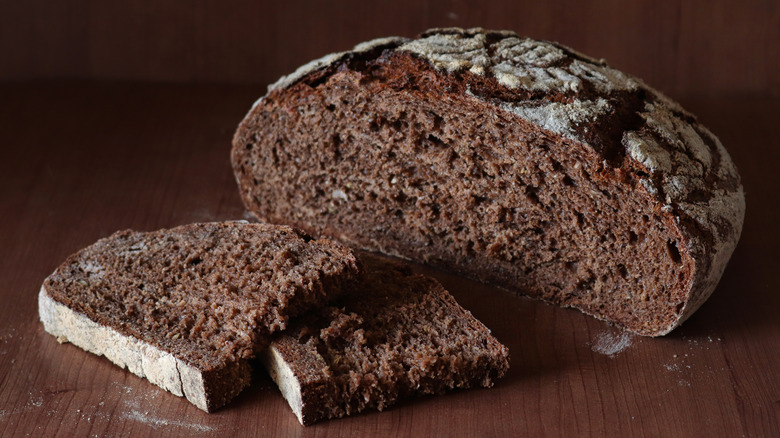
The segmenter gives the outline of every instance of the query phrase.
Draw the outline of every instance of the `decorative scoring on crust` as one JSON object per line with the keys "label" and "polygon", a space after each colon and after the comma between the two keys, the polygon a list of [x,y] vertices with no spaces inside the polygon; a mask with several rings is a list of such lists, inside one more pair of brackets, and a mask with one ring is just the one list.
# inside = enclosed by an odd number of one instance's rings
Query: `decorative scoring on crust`
{"label": "decorative scoring on crust", "polygon": [[[572,51],[548,42],[516,37],[512,32],[489,32],[476,28],[463,31],[444,29],[445,33],[428,32],[426,36],[403,44],[396,50],[411,52],[428,60],[435,68],[448,71],[467,70],[478,75],[492,75],[501,84],[512,89],[520,88],[531,91],[560,92],[579,92],[587,82],[600,92],[608,93],[614,90],[635,90],[638,85],[637,81],[622,72],[608,67],[603,62],[584,57],[571,57]],[[491,44],[488,40],[489,35],[500,38]]]}

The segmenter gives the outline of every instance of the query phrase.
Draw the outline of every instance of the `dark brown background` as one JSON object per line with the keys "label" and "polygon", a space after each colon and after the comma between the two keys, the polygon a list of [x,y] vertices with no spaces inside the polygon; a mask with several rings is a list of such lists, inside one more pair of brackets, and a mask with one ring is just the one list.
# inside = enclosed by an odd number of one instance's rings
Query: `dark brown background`
{"label": "dark brown background", "polygon": [[[777,268],[780,252],[777,118],[780,111],[780,1],[673,1],[433,2],[403,0],[390,3],[358,1],[308,2],[153,1],[117,2],[77,0],[64,2],[0,0],[0,436],[226,436],[241,435],[324,436],[780,436],[780,281]],[[99,358],[68,345],[59,345],[38,323],[36,295],[43,279],[69,254],[120,228],[155,229],[191,222],[245,217],[228,162],[230,139],[237,124],[268,83],[313,58],[371,38],[390,35],[412,36],[427,27],[452,25],[510,29],[532,37],[559,41],[640,77],[684,104],[722,139],[742,173],[748,208],[743,237],[714,296],[682,327],[661,340],[629,336],[577,312],[510,296],[499,290],[430,270],[512,350],[512,370],[496,387],[410,401],[381,414],[371,413],[302,429],[266,376],[259,372],[252,387],[225,409],[210,415]]]}
{"label": "dark brown background", "polygon": [[669,94],[756,93],[780,94],[780,4],[775,0],[715,1],[703,0],[627,1],[623,0],[588,1],[560,0],[544,2],[516,1],[413,1],[376,2],[356,0],[328,1],[285,0],[252,2],[193,0],[111,2],[102,0],[73,0],[65,2],[0,0],[0,80],[55,79],[64,78],[188,82],[268,83],[307,61],[330,52],[349,49],[357,42],[389,35],[412,36],[429,27],[459,26],[510,29],[522,35],[562,42],[583,52],[607,59],[612,65],[637,75]]}

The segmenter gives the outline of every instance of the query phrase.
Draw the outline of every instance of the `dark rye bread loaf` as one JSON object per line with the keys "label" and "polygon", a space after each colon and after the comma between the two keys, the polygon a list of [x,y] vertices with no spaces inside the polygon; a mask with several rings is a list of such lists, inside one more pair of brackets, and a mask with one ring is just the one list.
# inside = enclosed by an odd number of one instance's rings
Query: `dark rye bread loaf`
{"label": "dark rye bread loaf", "polygon": [[362,43],[352,51],[329,55],[304,66],[270,86],[267,95],[256,102],[233,136],[232,163],[245,206],[263,221],[290,223],[317,235],[329,235],[351,245],[421,261],[538,298],[571,307],[643,335],[665,335],[692,314],[713,291],[738,240],[744,217],[744,195],[737,170],[719,140],[678,104],[634,78],[558,44],[519,38],[512,32],[434,28],[416,39],[388,38]]}
{"label": "dark rye bread loaf", "polygon": [[307,425],[325,419],[342,417],[371,409],[382,410],[407,397],[440,393],[456,388],[489,387],[509,369],[509,350],[492,336],[487,328],[457,303],[451,295],[433,278],[411,274],[408,270],[373,257],[362,256],[362,277],[351,290],[331,306],[314,310],[292,323],[290,329],[276,336],[270,347],[259,356],[301,423]]}
{"label": "dark rye bread loaf", "polygon": [[39,295],[39,314],[46,330],[63,342],[67,341],[109,360],[210,412],[225,404],[249,384],[251,370],[247,360],[270,342],[270,335],[286,327],[288,319],[314,306],[321,306],[342,291],[342,286],[357,277],[356,259],[350,250],[327,240],[314,240],[291,227],[237,222],[194,224],[152,232],[121,231],[101,240],[69,257],[44,283]]}

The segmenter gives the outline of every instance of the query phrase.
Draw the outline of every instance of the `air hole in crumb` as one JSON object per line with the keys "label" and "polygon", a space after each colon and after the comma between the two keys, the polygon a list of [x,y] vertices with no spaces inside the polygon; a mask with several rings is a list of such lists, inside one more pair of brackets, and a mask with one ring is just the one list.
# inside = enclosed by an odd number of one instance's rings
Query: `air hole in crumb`
{"label": "air hole in crumb", "polygon": [[334,104],[330,104],[326,106],[326,109],[331,112],[335,110],[335,106]]}
{"label": "air hole in crumb", "polygon": [[577,185],[576,184],[568,175],[567,175],[565,175],[562,180],[562,183],[566,186],[572,187]]}
{"label": "air hole in crumb", "polygon": [[438,131],[440,131],[443,120],[443,118],[438,114],[432,112],[428,113],[432,116],[433,122],[433,130]]}
{"label": "air hole in crumb", "polygon": [[527,186],[526,195],[527,199],[534,204],[538,204],[537,205],[541,204],[541,203],[536,192],[537,192],[538,188],[531,186]]}
{"label": "air hole in crumb", "polygon": [[245,147],[247,151],[248,150],[251,150],[253,148],[254,144],[250,143],[247,143]]}
{"label": "air hole in crumb", "polygon": [[488,198],[482,196],[472,195],[471,195],[473,199],[475,205],[479,205],[485,202]]}
{"label": "air hole in crumb", "polygon": [[201,263],[202,261],[203,260],[199,257],[195,257],[188,262],[189,265],[194,266],[195,266]]}
{"label": "air hole in crumb", "polygon": [[628,277],[628,271],[624,264],[619,264],[618,267],[618,271],[621,277],[625,279]]}
{"label": "air hole in crumb", "polygon": [[629,243],[632,244],[636,243],[638,241],[638,237],[636,233],[633,231],[629,231]]}
{"label": "air hole in crumb", "polygon": [[576,220],[578,227],[582,227],[585,223],[584,215],[581,213],[580,212],[576,212]]}
{"label": "air hole in crumb", "polygon": [[432,134],[430,134],[427,136],[427,140],[437,146],[442,146],[445,144],[441,139],[436,136]]}
{"label": "air hole in crumb", "polygon": [[672,259],[676,264],[680,264],[681,262],[681,255],[678,248],[677,249],[677,245],[676,241],[670,241],[667,245],[668,250],[669,254]]}
{"label": "air hole in crumb", "polygon": [[682,311],[684,306],[684,303],[679,303],[676,307],[676,312],[678,315],[681,314]]}

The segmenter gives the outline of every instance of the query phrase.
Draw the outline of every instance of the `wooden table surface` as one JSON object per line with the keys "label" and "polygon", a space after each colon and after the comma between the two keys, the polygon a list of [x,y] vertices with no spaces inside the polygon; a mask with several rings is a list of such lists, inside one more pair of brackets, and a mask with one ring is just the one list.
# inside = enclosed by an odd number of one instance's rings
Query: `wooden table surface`
{"label": "wooden table surface", "polygon": [[37,316],[37,293],[44,278],[71,253],[119,229],[150,230],[192,222],[245,218],[229,164],[229,147],[234,128],[264,87],[247,86],[81,83],[0,84],[0,436],[445,436],[780,436],[780,234],[777,117],[780,112],[780,99],[743,97],[703,98],[676,96],[721,138],[740,168],[747,194],[747,217],[742,239],[714,295],[687,323],[663,339],[644,338],[626,334],[574,311],[515,297],[501,291],[446,274],[419,268],[437,277],[511,349],[511,372],[492,389],[464,391],[407,401],[382,413],[370,413],[302,428],[266,375],[258,372],[251,387],[219,412],[210,415],[108,362],[45,334]]}

